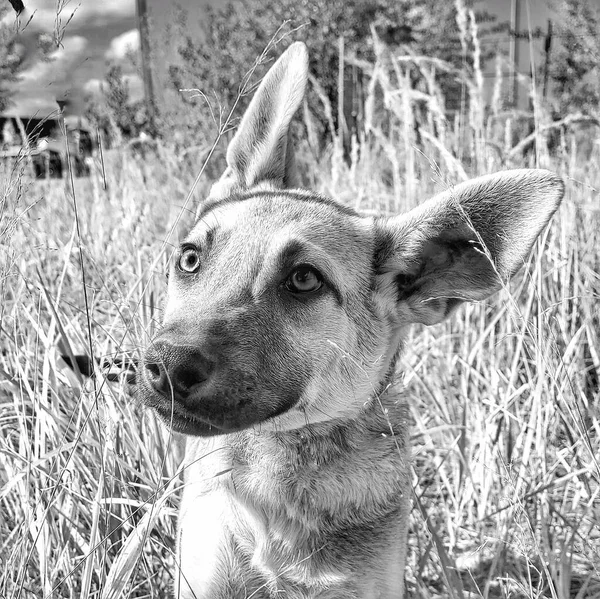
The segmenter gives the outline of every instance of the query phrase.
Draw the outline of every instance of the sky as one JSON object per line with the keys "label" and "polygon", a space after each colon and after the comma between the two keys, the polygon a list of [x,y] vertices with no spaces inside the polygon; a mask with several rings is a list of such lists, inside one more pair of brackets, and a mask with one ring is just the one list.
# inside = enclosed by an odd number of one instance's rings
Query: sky
{"label": "sky", "polygon": [[[57,15],[57,0],[23,0],[28,11],[17,20],[11,10],[4,15],[3,24],[15,28],[19,33],[20,50],[27,56],[26,66],[16,87],[13,105],[8,112],[24,116],[45,116],[56,110],[56,99],[68,99],[81,100],[87,85],[93,88],[95,81],[103,76],[108,57],[124,55],[127,41],[133,42],[135,48],[137,43],[135,4],[135,0],[83,0],[79,2],[60,0],[64,8]],[[35,50],[36,40],[39,33],[51,36],[60,43],[54,45],[48,61],[37,60]]]}
{"label": "sky", "polygon": [[[25,117],[50,115],[57,109],[56,100],[71,100],[70,111],[77,112],[82,110],[84,95],[98,91],[109,63],[119,63],[124,66],[133,99],[143,96],[143,85],[130,57],[139,51],[139,39],[136,16],[136,0],[23,0],[28,11],[17,20],[12,10],[1,19],[4,24],[18,29],[22,53],[29,58],[15,90],[13,106],[5,113]],[[175,3],[163,0],[147,0],[154,29],[162,33],[161,42],[167,50],[175,46],[164,40],[165,26],[174,19]],[[35,58],[35,41],[40,33],[50,36],[56,41],[49,60],[43,61]],[[545,26],[548,14],[546,6],[548,0],[529,0],[532,27]],[[226,0],[178,0],[177,4],[187,9],[192,21],[195,16],[199,22],[207,3],[218,4]],[[511,0],[483,0],[482,5],[499,16],[499,20],[508,20]],[[527,28],[527,13],[524,6],[520,27]],[[57,5],[62,7],[57,16]]]}

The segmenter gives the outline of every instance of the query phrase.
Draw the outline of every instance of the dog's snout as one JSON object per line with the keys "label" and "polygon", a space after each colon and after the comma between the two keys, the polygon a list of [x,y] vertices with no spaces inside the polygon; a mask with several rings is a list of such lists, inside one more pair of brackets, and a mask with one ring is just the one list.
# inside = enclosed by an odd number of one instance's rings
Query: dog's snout
{"label": "dog's snout", "polygon": [[166,397],[174,397],[178,399],[184,399],[208,380],[214,368],[214,363],[194,347],[175,345],[166,341],[156,341],[150,347],[146,353],[144,361],[144,376],[155,391]]}

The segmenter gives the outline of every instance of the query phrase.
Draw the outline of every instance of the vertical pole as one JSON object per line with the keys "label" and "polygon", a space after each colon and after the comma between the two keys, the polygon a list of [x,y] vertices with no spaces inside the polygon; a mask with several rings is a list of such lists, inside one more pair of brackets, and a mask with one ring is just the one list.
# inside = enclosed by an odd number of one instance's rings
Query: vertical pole
{"label": "vertical pole", "polygon": [[552,35],[552,21],[548,18],[547,31],[545,42],[545,48],[544,46],[545,54],[544,75],[543,80],[543,99],[547,99],[549,73],[551,53]]}
{"label": "vertical pole", "polygon": [[156,134],[155,124],[156,110],[152,71],[150,60],[150,47],[147,5],[146,0],[137,0],[137,8],[138,26],[140,38],[140,48],[146,108],[147,110],[149,128],[152,135]]}
{"label": "vertical pole", "polygon": [[345,113],[345,109],[344,86],[345,82],[344,75],[344,52],[345,50],[344,37],[339,35],[338,42],[338,54],[339,58],[338,69],[338,137],[339,137],[343,147],[347,132],[346,130]]}
{"label": "vertical pole", "polygon": [[520,26],[520,0],[511,0],[511,10],[510,33],[511,37],[510,44],[510,48],[509,61],[512,66],[511,99],[511,102],[514,107],[518,107],[518,84],[519,62],[519,49],[520,43],[518,37]]}

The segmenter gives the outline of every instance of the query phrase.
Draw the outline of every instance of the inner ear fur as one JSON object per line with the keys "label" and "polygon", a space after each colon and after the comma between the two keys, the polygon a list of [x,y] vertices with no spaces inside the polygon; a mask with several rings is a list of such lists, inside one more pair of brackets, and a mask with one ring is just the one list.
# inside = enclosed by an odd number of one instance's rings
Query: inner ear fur
{"label": "inner ear fur", "polygon": [[460,302],[482,300],[498,290],[524,263],[537,237],[559,205],[564,192],[563,180],[549,171],[522,169],[502,172],[474,179],[443,192],[410,212],[384,221],[379,231],[384,241],[378,245],[385,250],[379,252],[378,267],[381,275],[389,279],[397,295],[398,318],[404,321],[434,324],[444,319]]}
{"label": "inner ear fur", "polygon": [[233,193],[247,190],[258,185],[265,184],[272,188],[292,188],[298,185],[293,149],[290,142],[290,123],[301,104],[304,97],[308,75],[308,55],[306,47],[302,42],[296,42],[289,47],[272,66],[257,89],[227,150],[227,169],[218,182],[212,187],[208,200],[219,200]]}

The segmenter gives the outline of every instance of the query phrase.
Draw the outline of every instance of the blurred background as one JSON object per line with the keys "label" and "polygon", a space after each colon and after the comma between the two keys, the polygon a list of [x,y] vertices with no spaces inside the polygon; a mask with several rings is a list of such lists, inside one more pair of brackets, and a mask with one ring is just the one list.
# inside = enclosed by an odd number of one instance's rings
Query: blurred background
{"label": "blurred background", "polygon": [[[565,126],[594,135],[600,94],[599,60],[599,0],[460,0],[442,3],[435,0],[262,1],[185,0],[175,3],[152,0],[110,0],[106,2],[38,0],[5,2],[0,7],[0,138],[4,152],[14,151],[24,132],[50,156],[54,173],[59,175],[61,146],[58,117],[62,113],[79,151],[91,156],[100,136],[105,149],[148,135],[190,149],[211,145],[222,117],[235,103],[241,82],[272,39],[277,42],[253,72],[250,87],[258,81],[272,59],[292,40],[305,40],[311,51],[311,71],[315,79],[303,117],[312,152],[318,154],[339,134],[347,154],[352,138],[374,130],[373,102],[384,101],[386,92],[374,64],[385,69],[391,64],[382,55],[402,56],[388,84],[406,89],[414,136],[421,143],[420,129],[427,113],[462,135],[461,126],[475,115],[479,125],[502,130],[509,126],[512,146],[541,127],[548,144],[556,144]],[[249,98],[246,94],[236,102],[240,112]],[[465,152],[456,146],[453,153],[463,159]],[[584,149],[591,152],[591,140]]]}

